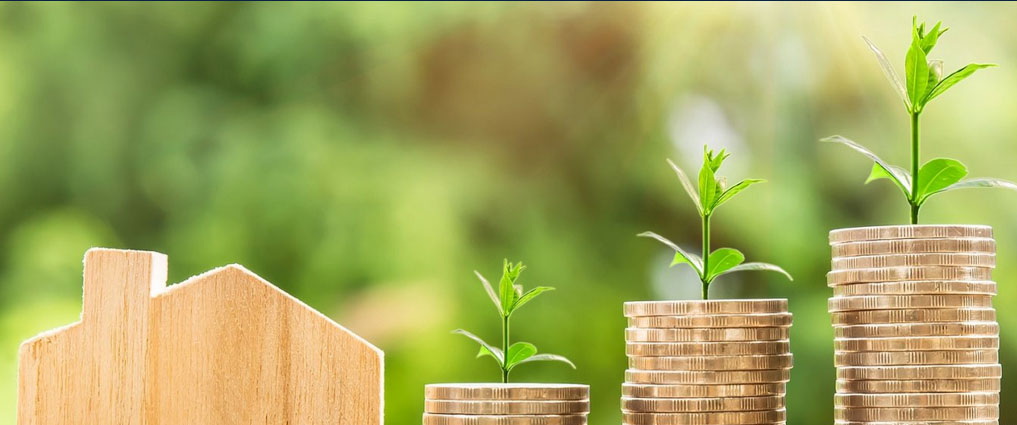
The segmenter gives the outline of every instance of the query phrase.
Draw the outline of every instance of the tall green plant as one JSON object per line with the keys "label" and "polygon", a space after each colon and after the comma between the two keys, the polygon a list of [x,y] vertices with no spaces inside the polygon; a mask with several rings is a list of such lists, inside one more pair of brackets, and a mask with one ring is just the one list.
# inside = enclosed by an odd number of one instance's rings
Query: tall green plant
{"label": "tall green plant", "polygon": [[723,149],[716,155],[704,145],[704,163],[698,177],[698,187],[693,185],[684,172],[669,159],[668,162],[675,172],[685,190],[692,199],[701,218],[702,230],[702,252],[700,256],[687,252],[671,241],[653,232],[642,232],[637,236],[653,238],[674,249],[676,253],[671,266],[686,264],[693,268],[699,277],[702,285],[702,299],[708,299],[710,285],[718,276],[739,271],[760,270],[775,271],[793,280],[790,274],[776,265],[758,262],[743,263],[746,257],[735,248],[720,248],[711,252],[711,218],[717,208],[751,185],[765,181],[758,179],[745,179],[730,187],[726,187],[726,180],[716,174],[722,163],[729,155]]}
{"label": "tall green plant", "polygon": [[941,35],[948,30],[939,22],[926,32],[925,22],[919,25],[915,16],[912,27],[911,43],[905,57],[905,82],[901,81],[884,54],[867,38],[862,37],[877,58],[886,76],[899,95],[910,117],[911,165],[910,171],[888,163],[863,146],[841,136],[835,135],[821,140],[827,142],[841,143],[859,152],[875,162],[866,183],[881,179],[890,179],[902,191],[910,205],[911,224],[918,224],[920,208],[933,195],[951,190],[969,188],[999,187],[1017,190],[1017,184],[1003,180],[991,178],[978,178],[964,179],[968,173],[967,168],[959,161],[947,158],[935,158],[920,166],[920,116],[929,102],[978,70],[994,66],[994,64],[968,64],[943,78],[943,61],[929,59],[928,55],[937,43]]}
{"label": "tall green plant", "polygon": [[503,264],[503,271],[497,292],[492,286],[478,271],[474,272],[481,282],[499,314],[501,322],[501,349],[489,344],[479,337],[462,329],[458,329],[453,332],[467,337],[480,344],[480,350],[477,357],[490,356],[496,361],[501,371],[501,379],[503,383],[508,383],[511,371],[518,365],[530,362],[543,361],[554,361],[563,362],[575,368],[574,364],[563,356],[552,354],[538,354],[538,350],[533,344],[526,342],[519,342],[511,343],[510,336],[510,319],[517,310],[544,292],[555,290],[551,287],[539,286],[524,292],[523,287],[515,283],[526,268],[521,262],[513,264],[506,259]]}

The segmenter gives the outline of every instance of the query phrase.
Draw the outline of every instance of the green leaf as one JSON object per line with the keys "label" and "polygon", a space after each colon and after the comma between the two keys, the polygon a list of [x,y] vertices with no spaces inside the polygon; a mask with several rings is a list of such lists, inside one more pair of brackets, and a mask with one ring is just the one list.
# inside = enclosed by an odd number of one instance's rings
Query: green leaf
{"label": "green leaf", "polygon": [[[463,329],[455,329],[453,333],[465,336],[471,339],[481,345],[482,350],[478,357],[485,355],[491,355],[500,365],[504,365],[504,355],[501,349],[495,347],[489,344],[479,337]],[[486,352],[482,351],[486,349]]]}
{"label": "green leaf", "polygon": [[504,314],[504,311],[500,301],[498,293],[494,290],[492,286],[479,272],[475,270],[474,273],[482,283],[489,297],[497,308],[500,314]]}
{"label": "green leaf", "polygon": [[709,269],[707,275],[707,282],[711,281],[717,276],[742,263],[745,259],[744,255],[738,250],[731,248],[720,248],[711,253],[709,257]]}
{"label": "green leaf", "polygon": [[511,312],[513,312],[539,295],[545,292],[555,290],[555,288],[551,287],[540,286],[533,288],[526,292],[521,296],[519,298],[512,307]]}
{"label": "green leaf", "polygon": [[701,276],[704,276],[702,259],[698,256],[687,252],[681,249],[678,245],[667,239],[653,232],[644,232],[636,235],[640,237],[647,237],[655,239],[675,250],[676,255],[671,265],[672,267],[679,264],[686,263],[693,267],[696,272]]}
{"label": "green leaf", "polygon": [[765,180],[759,179],[746,179],[723,191],[716,201],[712,208],[715,209],[730,199],[735,195],[753,184],[765,182]]}
{"label": "green leaf", "polygon": [[677,175],[684,189],[692,199],[697,209],[701,214],[703,210],[703,207],[696,189],[692,184],[687,176],[675,163],[668,159],[667,161]]}
{"label": "green leaf", "polygon": [[506,357],[506,369],[510,370],[515,366],[536,354],[538,349],[532,344],[525,342],[516,342],[509,347],[507,356]]}
{"label": "green leaf", "polygon": [[940,30],[942,22],[940,21],[926,34],[921,38],[921,47],[924,52],[928,54],[936,44],[940,35],[946,31],[947,29]]}
{"label": "green leaf", "polygon": [[503,273],[500,281],[499,290],[499,296],[501,303],[503,314],[508,314],[510,308],[515,302],[518,296],[515,287],[515,282],[523,270],[525,270],[525,266],[520,262],[514,265],[505,259],[503,265]]}
{"label": "green leaf", "polygon": [[864,155],[875,162],[876,166],[880,167],[887,176],[873,176],[874,172],[870,173],[868,181],[885,177],[892,179],[910,200],[911,186],[910,177],[908,177],[908,173],[901,167],[894,166],[884,161],[868,149],[850,140],[838,135],[834,135],[820,140],[824,142],[839,143],[849,147]]}
{"label": "green leaf", "polygon": [[576,369],[576,365],[568,359],[563,356],[558,355],[554,354],[538,354],[525,359],[519,363],[525,363],[543,361],[554,361],[566,363],[574,369]]}
{"label": "green leaf", "polygon": [[919,205],[930,195],[943,190],[951,185],[956,183],[966,176],[968,172],[965,166],[958,161],[946,158],[937,158],[929,161],[920,168],[919,173],[919,186],[916,187],[916,198]]}
{"label": "green leaf", "polygon": [[958,83],[971,75],[977,70],[997,66],[994,64],[969,64],[947,76],[937,83],[935,87],[930,91],[923,101],[923,104],[926,104],[934,98],[938,96],[954,85]]}
{"label": "green leaf", "polygon": [[787,272],[778,266],[771,264],[759,262],[752,262],[748,263],[744,263],[731,268],[724,272],[719,274],[718,276],[730,273],[742,271],[770,271],[777,272],[785,276],[791,281],[793,281],[792,276]]}
{"label": "green leaf", "polygon": [[871,41],[863,36],[863,39],[868,46],[875,54],[883,72],[891,84],[900,96],[906,107],[910,112],[911,108],[911,103],[907,93],[907,90],[904,84],[894,70],[890,62],[879,48]]}
{"label": "green leaf", "polygon": [[926,86],[926,93],[921,97],[926,98],[928,94],[932,91],[942,76],[943,68],[943,62],[940,60],[929,60],[929,67],[928,82]]}
{"label": "green leaf", "polygon": [[924,102],[928,81],[929,68],[926,55],[920,44],[916,33],[905,59],[906,81],[907,92],[913,106],[910,112],[916,112],[921,111]]}
{"label": "green leaf", "polygon": [[717,193],[717,183],[715,174],[711,164],[712,160],[710,152],[704,152],[704,163],[700,171],[698,182],[700,201],[703,207],[702,214],[709,214],[712,210]]}
{"label": "green leaf", "polygon": [[971,179],[965,179],[935,192],[926,194],[926,198],[939,193],[958,189],[981,188],[1003,188],[1017,191],[1017,184],[1006,180],[991,178],[973,178]]}
{"label": "green leaf", "polygon": [[874,163],[870,174],[864,184],[881,179],[886,179],[890,180],[901,189],[905,196],[910,192],[911,180],[910,174],[904,169],[902,167],[890,165],[891,169],[893,169],[895,173],[903,178],[903,182],[899,181],[885,169],[877,163]]}

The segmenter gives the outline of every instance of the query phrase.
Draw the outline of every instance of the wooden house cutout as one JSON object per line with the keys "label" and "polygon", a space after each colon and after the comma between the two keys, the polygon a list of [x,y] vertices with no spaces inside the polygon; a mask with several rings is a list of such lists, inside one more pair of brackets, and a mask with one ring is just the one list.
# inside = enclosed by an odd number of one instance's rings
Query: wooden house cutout
{"label": "wooden house cutout", "polygon": [[241,266],[232,265],[216,269],[167,288],[167,256],[155,252],[91,249],[85,254],[83,306],[80,322],[42,334],[23,343],[20,352],[18,425],[162,425],[281,424],[382,425],[383,353],[371,344]]}

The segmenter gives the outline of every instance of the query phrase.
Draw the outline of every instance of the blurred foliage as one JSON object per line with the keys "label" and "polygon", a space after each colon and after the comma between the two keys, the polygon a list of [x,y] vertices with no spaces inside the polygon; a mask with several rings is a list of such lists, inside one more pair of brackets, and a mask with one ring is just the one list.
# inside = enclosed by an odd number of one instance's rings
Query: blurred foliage
{"label": "blurred foliage", "polygon": [[[696,276],[667,268],[669,251],[634,234],[651,229],[691,247],[698,241],[698,220],[664,158],[694,169],[704,142],[737,153],[729,165],[732,178],[759,176],[767,179],[715,217],[717,246],[741,246],[748,257],[781,265],[797,277],[791,285],[765,273],[725,276],[714,288],[716,297],[788,297],[796,318],[791,337],[796,363],[788,399],[790,424],[832,423],[832,334],[826,309],[830,228],[907,222],[908,214],[891,184],[862,185],[871,164],[840,148],[817,144],[818,137],[838,133],[862,142],[892,162],[907,158],[908,120],[860,36],[872,38],[901,68],[912,14],[960,29],[945,34],[938,51],[950,69],[970,60],[1001,64],[949,93],[925,113],[923,155],[959,157],[977,175],[1017,179],[1016,121],[1017,81],[1017,33],[1010,31],[1017,9],[1014,4],[759,4],[569,3],[565,4],[163,3],[3,3],[0,14],[0,424],[14,423],[17,343],[38,332],[75,321],[80,310],[81,256],[90,245],[147,249],[169,254],[173,283],[221,264],[239,262],[374,342],[387,352],[386,405],[388,424],[418,422],[426,382],[498,380],[488,364],[472,360],[476,348],[448,331],[464,325],[489,338],[498,333],[472,269],[494,276],[503,257],[522,259],[531,266],[524,285],[549,284],[560,289],[534,303],[514,327],[518,337],[575,360],[579,370],[539,364],[518,373],[517,380],[579,382],[593,384],[592,425],[616,424],[624,363],[622,301],[697,296]],[[1017,195],[970,190],[941,196],[924,209],[923,222],[993,224],[1003,260],[1017,250]],[[1017,313],[1001,308],[1003,366],[1017,360]],[[1017,300],[1017,263],[1001,261],[999,307]],[[1004,398],[1017,387],[1017,372],[1004,366]],[[1004,404],[1002,423],[1017,423],[1017,408]]]}

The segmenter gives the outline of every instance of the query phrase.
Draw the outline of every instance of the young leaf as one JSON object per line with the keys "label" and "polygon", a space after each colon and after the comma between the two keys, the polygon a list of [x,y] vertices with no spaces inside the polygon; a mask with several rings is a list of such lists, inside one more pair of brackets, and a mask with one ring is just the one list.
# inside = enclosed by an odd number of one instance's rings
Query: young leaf
{"label": "young leaf", "polygon": [[483,285],[489,297],[497,308],[500,314],[505,314],[501,304],[498,293],[494,290],[490,283],[477,271],[475,269],[474,274],[479,278]]}
{"label": "young leaf", "polygon": [[699,189],[700,201],[703,207],[703,213],[708,214],[712,211],[717,193],[717,181],[712,164],[711,152],[705,150],[704,155],[704,164],[700,171],[698,183],[699,183]]}
{"label": "young leaf", "polygon": [[881,50],[876,47],[874,43],[865,37],[862,37],[870,49],[874,52],[885,75],[900,96],[906,107],[910,111],[912,106],[904,84],[896,73],[888,60]]}
{"label": "young leaf", "polygon": [[[926,93],[921,97],[925,99],[938,83],[942,77],[943,67],[943,62],[940,60],[929,60],[929,67],[928,82],[926,86]],[[923,104],[925,102],[923,99]]]}
{"label": "young leaf", "polygon": [[954,85],[963,80],[972,74],[977,70],[997,66],[994,64],[969,64],[945,77],[930,91],[923,101],[923,104],[926,104],[934,98],[938,96]]}
{"label": "young leaf", "polygon": [[676,255],[671,265],[672,267],[679,264],[686,263],[690,264],[699,275],[703,276],[703,264],[702,260],[699,256],[687,252],[682,249],[676,244],[669,240],[653,232],[648,231],[639,234],[636,236],[653,238],[668,246],[676,251]]}
{"label": "young leaf", "polygon": [[503,314],[507,314],[512,306],[515,302],[518,296],[515,287],[515,282],[525,267],[521,262],[514,265],[505,259],[503,265],[503,273],[500,281],[499,292]]}
{"label": "young leaf", "polygon": [[719,274],[720,275],[741,271],[772,271],[777,272],[785,276],[791,281],[793,281],[792,276],[787,272],[778,266],[772,264],[757,262],[751,262],[749,263],[744,263],[731,268],[724,272]]}
{"label": "young leaf", "polygon": [[920,42],[916,33],[913,41],[907,52],[905,63],[907,92],[913,106],[911,113],[920,111],[922,108],[928,82],[929,69],[926,54],[919,44]]}
{"label": "young leaf", "polygon": [[703,207],[696,189],[692,184],[685,173],[673,162],[669,158],[667,161],[677,175],[684,189],[692,199],[698,211],[702,214]]}
{"label": "young leaf", "polygon": [[905,192],[905,195],[910,198],[911,194],[911,187],[910,178],[907,173],[903,168],[892,165],[884,161],[866,148],[850,140],[838,135],[834,135],[820,140],[823,142],[839,143],[849,147],[862,154],[874,161],[876,166],[880,167],[888,176],[881,176],[873,177],[874,172],[870,174],[869,181],[883,177],[888,177],[895,182],[900,189]]}
{"label": "young leaf", "polygon": [[753,184],[765,182],[765,180],[759,179],[746,179],[723,191],[716,201],[713,207],[714,209],[729,200],[735,195]]}
{"label": "young leaf", "polygon": [[511,310],[513,312],[518,309],[523,305],[527,303],[542,293],[549,291],[556,290],[552,287],[546,287],[542,286],[533,288],[526,292],[521,296],[519,298],[512,307]]}
{"label": "young leaf", "polygon": [[501,349],[495,347],[489,344],[479,337],[463,329],[455,329],[453,333],[465,336],[480,344],[482,348],[487,350],[487,352],[481,351],[481,354],[478,354],[478,357],[487,354],[491,355],[500,365],[504,365],[504,355]]}
{"label": "young leaf", "polygon": [[516,342],[509,347],[506,359],[505,367],[510,370],[514,367],[537,353],[537,348],[532,344],[525,342]]}
{"label": "young leaf", "polygon": [[576,368],[575,364],[568,359],[562,356],[554,354],[538,354],[530,357],[520,362],[520,363],[524,363],[542,361],[556,361],[565,363],[569,365],[574,369]]}
{"label": "young leaf", "polygon": [[917,201],[919,205],[931,194],[939,192],[956,183],[966,176],[968,172],[965,166],[958,161],[952,159],[942,158],[937,158],[929,161],[920,168],[919,175],[920,186],[916,187]]}
{"label": "young leaf", "polygon": [[707,281],[711,281],[717,276],[742,263],[745,258],[741,252],[732,248],[719,248],[709,255],[709,269],[707,275]]}
{"label": "young leaf", "polygon": [[940,21],[926,34],[922,37],[920,45],[923,51],[928,54],[936,44],[940,35],[948,29],[940,30],[942,22]]}

